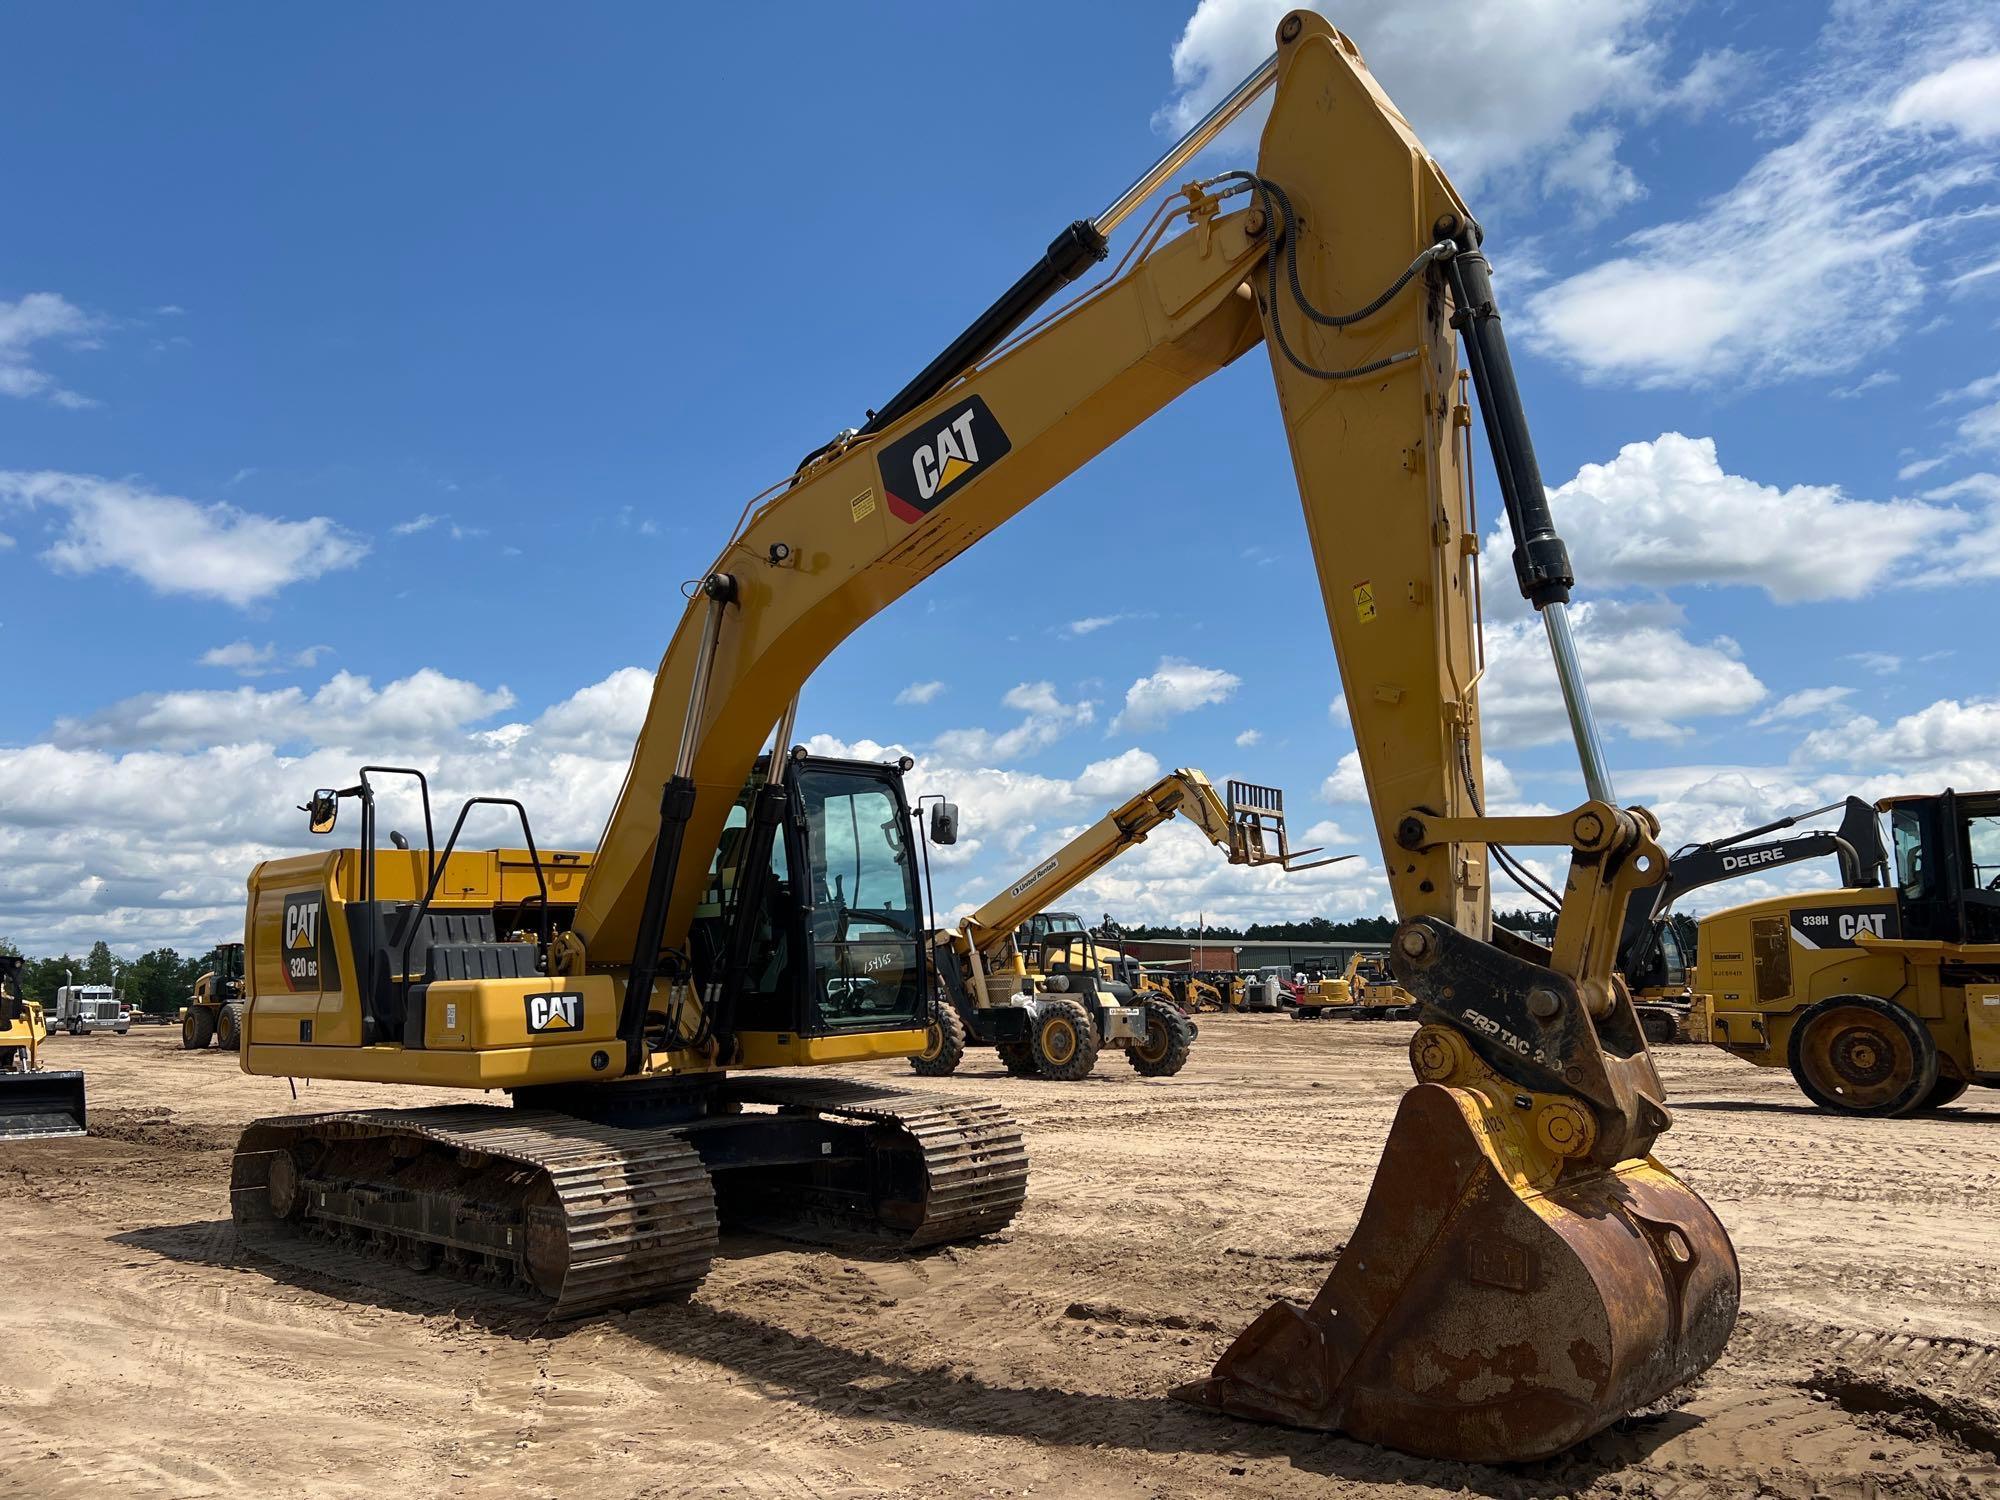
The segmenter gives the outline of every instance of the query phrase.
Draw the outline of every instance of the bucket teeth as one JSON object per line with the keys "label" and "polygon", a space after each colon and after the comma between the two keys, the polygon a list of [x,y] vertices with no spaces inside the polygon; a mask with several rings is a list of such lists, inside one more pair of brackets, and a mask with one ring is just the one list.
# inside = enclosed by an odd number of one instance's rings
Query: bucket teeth
{"label": "bucket teeth", "polygon": [[1690,1381],[1717,1359],[1735,1322],[1739,1286],[1735,1253],[1717,1218],[1699,1197],[1652,1159],[1539,1173],[1510,1146],[1493,1102],[1475,1090],[1424,1084],[1410,1089],[1402,1102],[1359,1225],[1320,1292],[1306,1308],[1281,1302],[1266,1310],[1221,1357],[1210,1376],[1174,1392],[1182,1399],[1242,1417],[1347,1434],[1423,1456],[1485,1462],[1530,1460],[1556,1453]]}

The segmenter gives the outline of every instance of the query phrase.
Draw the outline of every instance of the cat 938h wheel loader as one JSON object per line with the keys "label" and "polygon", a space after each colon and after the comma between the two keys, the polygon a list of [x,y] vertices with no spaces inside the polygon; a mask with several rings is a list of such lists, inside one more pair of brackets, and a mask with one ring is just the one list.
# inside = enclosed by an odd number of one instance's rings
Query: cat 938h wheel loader
{"label": "cat 938h wheel loader", "polygon": [[1170,999],[1137,995],[1127,977],[1073,914],[1042,911],[1125,853],[1177,814],[1192,822],[1233,864],[1303,870],[1335,861],[1304,859],[1317,850],[1290,850],[1279,790],[1231,780],[1225,801],[1204,774],[1182,767],[1116,807],[949,930],[933,935],[941,993],[925,1051],[911,1062],[916,1072],[938,1077],[954,1072],[967,1044],[995,1047],[1011,1073],[1073,1082],[1089,1075],[1102,1047],[1120,1049],[1140,1073],[1156,1077],[1178,1073],[1188,1056],[1195,1028]]}
{"label": "cat 938h wheel loader", "polygon": [[[363,849],[261,866],[253,881],[243,1066],[250,1072],[509,1090],[516,1106],[346,1112],[258,1121],[245,1132],[232,1178],[235,1216],[274,1231],[321,1230],[421,1261],[528,1281],[568,1311],[684,1291],[701,1277],[721,1222],[860,1223],[920,1245],[998,1228],[1022,1199],[1020,1136],[991,1105],[758,1070],[917,1054],[931,969],[898,770],[788,751],[800,685],[851,632],[1198,382],[1265,346],[1399,925],[1392,944],[1396,980],[1423,1004],[1413,1070],[1360,1222],[1311,1305],[1274,1304],[1185,1396],[1210,1408],[1465,1460],[1522,1460],[1555,1452],[1681,1386],[1717,1358],[1733,1325],[1739,1292],[1733,1247],[1709,1208],[1649,1153],[1671,1118],[1614,959],[1627,903],[1665,868],[1652,815],[1614,800],[1565,613],[1571,583],[1504,346],[1479,227],[1343,35],[1303,11],[1283,20],[1274,57],[1094,221],[1081,221],[905,389],[752,503],[701,582],[661,664],[624,787],[589,860],[525,851],[376,851],[364,791]],[[1520,587],[1544,620],[1588,795],[1563,815],[1492,816],[1482,803],[1475,519],[1468,487],[1473,411],[1459,368],[1461,342],[1499,477]],[[1256,95],[1276,85],[1255,168],[1188,184],[1157,207],[1113,272],[1028,328],[1037,307],[1105,254],[1105,237]],[[1571,863],[1551,949],[1508,938],[1490,923],[1488,868],[1510,845],[1565,848]],[[332,788],[313,802],[323,828],[338,804]]]}
{"label": "cat 938h wheel loader", "polygon": [[[1708,1011],[1709,1041],[1757,1065],[1788,1067],[1805,1096],[1827,1112],[1874,1117],[1910,1116],[1952,1104],[1970,1087],[2000,1088],[2000,791],[1896,796],[1851,814],[1842,829],[1842,889],[1776,897],[1712,913],[1700,923],[1698,988]],[[1894,864],[1892,888],[1875,873],[1884,856],[1875,812],[1889,815]]]}

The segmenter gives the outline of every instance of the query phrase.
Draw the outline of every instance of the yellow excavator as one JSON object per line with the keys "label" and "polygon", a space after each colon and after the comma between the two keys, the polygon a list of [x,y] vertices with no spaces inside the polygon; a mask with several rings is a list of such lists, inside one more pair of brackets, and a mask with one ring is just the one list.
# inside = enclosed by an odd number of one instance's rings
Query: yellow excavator
{"label": "yellow excavator", "polygon": [[[567,1312],[687,1291],[714,1253],[717,1223],[863,1224],[913,1245],[960,1238],[1006,1224],[1026,1188],[1021,1137],[993,1105],[767,1070],[916,1055],[925,1044],[933,950],[923,941],[913,820],[898,766],[828,760],[791,748],[800,686],[850,633],[1197,383],[1264,346],[1399,923],[1391,963],[1424,1012],[1403,1097],[1361,1219],[1311,1304],[1274,1303],[1182,1397],[1203,1407],[1455,1459],[1501,1462],[1547,1456],[1672,1393],[1717,1359],[1737,1316],[1735,1251],[1710,1208],[1650,1153],[1671,1122],[1662,1086],[1613,965],[1626,905],[1664,870],[1654,817],[1615,800],[1566,613],[1572,581],[1512,375],[1478,225],[1344,36],[1313,14],[1294,11],[1278,27],[1276,54],[1094,220],[1081,221],[903,390],[751,503],[691,601],[660,667],[626,780],[596,850],[569,864],[525,846],[475,859],[454,852],[468,815],[503,798],[468,802],[442,849],[377,851],[367,783],[313,794],[311,824],[329,830],[344,792],[362,805],[362,848],[261,866],[250,882],[246,1071],[510,1091],[514,1107],[452,1105],[271,1118],[247,1127],[232,1172],[233,1213],[248,1234],[322,1231],[420,1264],[527,1283]],[[1478,522],[1469,488],[1473,415],[1461,344],[1513,540],[1515,580],[1546,630],[1588,797],[1561,815],[1492,816],[1484,809],[1479,731]],[[1105,256],[1107,237],[1265,89],[1274,92],[1254,167],[1186,183],[1144,218],[1118,265],[1037,321],[1037,309]],[[1488,869],[1530,845],[1569,853],[1552,948],[1513,939],[1490,922]]]}
{"label": "yellow excavator", "polygon": [[86,1134],[87,1118],[84,1076],[80,1070],[47,1070],[41,1064],[40,1049],[47,1036],[42,1004],[24,997],[20,982],[25,960],[14,954],[0,954],[0,1140],[74,1136]]}
{"label": "yellow excavator", "polygon": [[1397,1016],[1413,1007],[1413,1002],[1395,985],[1385,954],[1358,951],[1351,954],[1340,976],[1323,976],[1305,985],[1292,1013],[1295,1020],[1314,1020],[1333,1014],[1352,1019],[1378,1019]]}
{"label": "yellow excavator", "polygon": [[942,1077],[955,1071],[968,1045],[993,1046],[1010,1073],[1072,1082],[1090,1075],[1102,1047],[1120,1048],[1142,1076],[1171,1076],[1184,1066],[1196,1034],[1194,1026],[1172,1000],[1134,994],[1136,975],[1117,962],[1074,914],[1041,910],[1099,872],[1177,814],[1195,825],[1235,865],[1308,869],[1334,861],[1305,859],[1317,850],[1292,851],[1288,844],[1281,791],[1231,779],[1225,799],[1203,773],[1182,767],[1126,800],[948,930],[932,935],[941,992],[923,1052],[911,1060],[917,1073]]}

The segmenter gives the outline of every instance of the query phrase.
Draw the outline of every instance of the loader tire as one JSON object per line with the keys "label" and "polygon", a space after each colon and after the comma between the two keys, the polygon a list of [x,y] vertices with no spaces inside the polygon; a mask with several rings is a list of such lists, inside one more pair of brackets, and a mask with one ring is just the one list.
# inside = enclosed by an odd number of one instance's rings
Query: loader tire
{"label": "loader tire", "polygon": [[943,1077],[953,1074],[963,1058],[966,1044],[963,1020],[950,1004],[940,1004],[935,1009],[926,1031],[925,1050],[909,1059],[912,1070],[920,1076]]}
{"label": "loader tire", "polygon": [[1821,1000],[1801,1014],[1791,1031],[1787,1050],[1790,1069],[1801,1089],[1820,1109],[1866,1118],[1908,1115],[1923,1106],[1937,1086],[1939,1061],[1935,1042],[1920,1019],[1902,1007],[1872,995],[1845,995]]}
{"label": "loader tire", "polygon": [[241,1042],[242,1008],[231,1003],[219,1007],[216,1022],[216,1032],[218,1043],[223,1049],[230,1051],[240,1051]]}
{"label": "loader tire", "polygon": [[1001,1061],[1009,1073],[1018,1077],[1031,1077],[1037,1075],[1038,1067],[1032,1050],[1028,1042],[1000,1042],[996,1048]]}
{"label": "loader tire", "polygon": [[1038,1076],[1057,1081],[1078,1081],[1091,1074],[1097,1059],[1099,1039],[1095,1021],[1080,1003],[1067,999],[1048,1002],[1036,1020],[1028,1045],[1033,1056]]}
{"label": "loader tire", "polygon": [[1149,1002],[1144,1007],[1147,1025],[1146,1039],[1127,1049],[1127,1057],[1133,1068],[1143,1076],[1171,1076],[1181,1071],[1189,1057],[1196,1032],[1186,1016],[1175,1007],[1157,1002]]}
{"label": "loader tire", "polygon": [[184,1050],[205,1050],[210,1044],[216,1031],[216,1020],[214,1012],[203,1006],[189,1006],[182,1019],[182,1045]]}

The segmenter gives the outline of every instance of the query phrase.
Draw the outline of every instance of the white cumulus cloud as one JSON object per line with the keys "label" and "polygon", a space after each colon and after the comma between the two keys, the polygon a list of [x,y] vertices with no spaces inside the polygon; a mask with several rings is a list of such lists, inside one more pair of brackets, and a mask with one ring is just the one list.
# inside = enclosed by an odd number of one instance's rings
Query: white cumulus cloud
{"label": "white cumulus cloud", "polygon": [[263,600],[286,586],[354,565],[367,553],[367,545],[324,516],[291,522],[222,503],[205,504],[154,491],[134,482],[71,473],[0,470],[0,503],[54,512],[62,517],[61,529],[41,556],[60,571],[82,575],[111,568],[135,576],[161,593],[206,596],[243,606]]}
{"label": "white cumulus cloud", "polygon": [[1240,685],[1241,678],[1227,671],[1169,657],[1161,659],[1154,673],[1136,680],[1127,690],[1123,710],[1112,721],[1111,732],[1142,732],[1160,727],[1170,718],[1205,706],[1227,701]]}
{"label": "white cumulus cloud", "polygon": [[[1578,580],[1591,588],[1737,584],[1762,589],[1779,603],[1860,597],[1968,522],[1958,510],[1906,500],[1871,501],[1849,498],[1838,486],[1797,484],[1783,489],[1724,471],[1713,440],[1669,432],[1652,441],[1626,444],[1609,463],[1584,465],[1575,477],[1550,492],[1551,507],[1574,559]],[[1503,560],[1512,550],[1506,531],[1496,529],[1486,544],[1489,554]]]}
{"label": "white cumulus cloud", "polygon": [[62,407],[83,408],[97,403],[64,387],[34,363],[34,346],[45,341],[87,346],[102,323],[55,292],[33,292],[11,302],[0,300],[0,394],[20,398],[41,396]]}
{"label": "white cumulus cloud", "polygon": [[[1990,103],[1975,98],[1987,64],[1939,66],[1993,26],[1977,5],[1939,0],[1928,4],[1838,8],[1806,79],[1766,106],[1790,136],[1757,159],[1738,182],[1685,216],[1629,235],[1616,254],[1534,292],[1527,300],[1529,344],[1596,378],[1652,386],[1756,382],[1841,372],[1894,342],[1940,280],[1932,259],[1967,236],[1982,235],[1989,210],[1976,196],[1995,171],[1991,153],[1981,150]],[[1908,127],[1948,123],[1964,133],[1949,140]]]}
{"label": "white cumulus cloud", "polygon": [[1916,80],[1897,94],[1888,111],[1889,124],[1947,130],[1976,141],[2000,138],[2000,53],[1961,59]]}
{"label": "white cumulus cloud", "polygon": [[[1571,617],[1591,701],[1601,723],[1640,740],[1674,741],[1693,733],[1689,721],[1744,713],[1766,697],[1766,690],[1727,637],[1696,643],[1682,633],[1683,613],[1666,601],[1631,604],[1605,600],[1583,600],[1571,606]],[[1486,633],[1487,674],[1480,698],[1486,743],[1500,748],[1562,742],[1571,734],[1539,617],[1489,622]]]}

